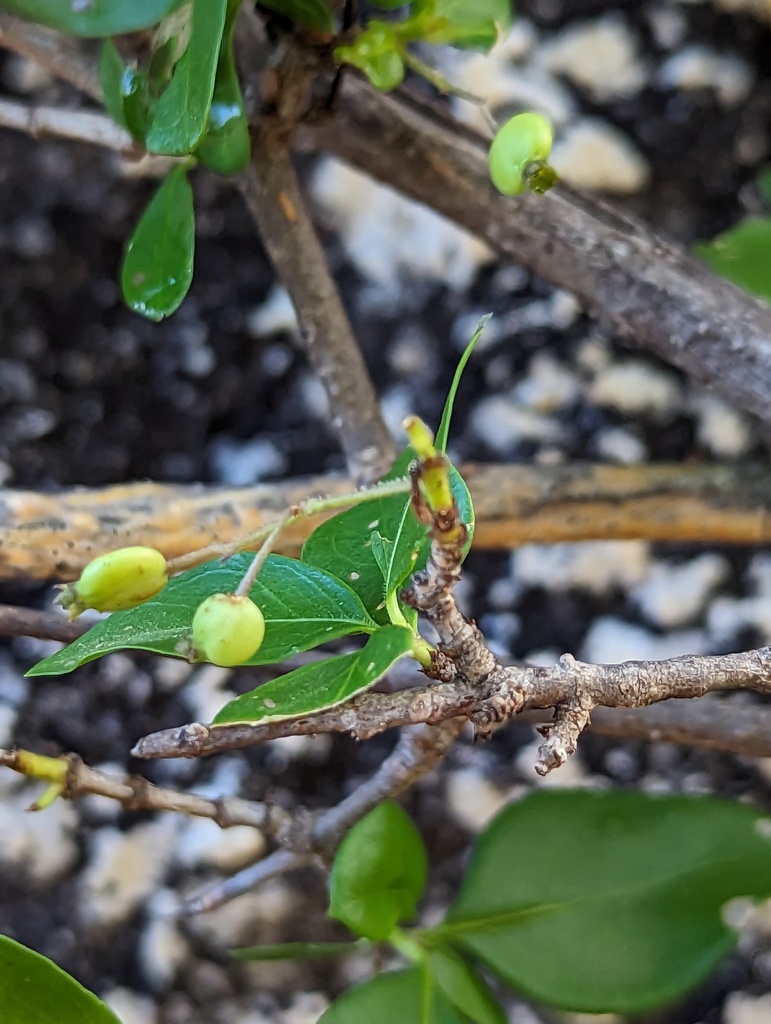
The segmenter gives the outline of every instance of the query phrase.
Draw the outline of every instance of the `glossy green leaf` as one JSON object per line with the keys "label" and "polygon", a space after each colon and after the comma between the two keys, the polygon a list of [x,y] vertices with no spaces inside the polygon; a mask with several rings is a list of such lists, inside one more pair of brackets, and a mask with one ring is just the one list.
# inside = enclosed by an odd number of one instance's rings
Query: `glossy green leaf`
{"label": "glossy green leaf", "polygon": [[438,451],[446,452],[455,400],[460,383],[466,366],[487,324],[491,318],[492,314],[487,314],[480,319],[471,339],[465,349],[457,365],[449,391],[446,398],[439,426],[436,432],[435,445]]}
{"label": "glossy green leaf", "polygon": [[233,35],[236,17],[240,4],[237,0],[230,4],[217,67],[214,90],[206,132],[196,152],[196,156],[206,166],[219,174],[235,174],[248,164],[250,156],[250,140],[242,93],[235,63],[233,45]]}
{"label": "glossy green leaf", "polygon": [[339,705],[374,685],[399,659],[410,651],[412,646],[412,634],[410,630],[400,626],[383,626],[372,634],[363,648],[357,652],[329,658],[321,662],[302,666],[237,698],[226,705],[214,720],[214,724],[223,724],[294,718]]}
{"label": "glossy green leaf", "polygon": [[771,821],[748,806],[704,798],[656,797],[636,792],[539,791],[502,811],[478,840],[463,886],[443,925],[422,937],[428,944],[455,944],[479,957],[511,985],[534,998],[566,1009],[593,1012],[638,1013],[674,1000],[703,978],[734,943],[736,937],[721,919],[721,907],[735,897],[767,898],[771,892]]}
{"label": "glossy green leaf", "polygon": [[232,956],[240,960],[269,961],[291,959],[324,959],[359,953],[370,948],[371,944],[365,939],[346,942],[295,942],[239,948],[231,951]]}
{"label": "glossy green leaf", "polygon": [[195,221],[192,190],[188,181],[185,168],[180,166],[170,172],[145,210],[128,244],[121,274],[121,282],[124,299],[132,310],[156,321],[174,312],[185,298],[192,279],[195,243]]}
{"label": "glossy green leaf", "polygon": [[66,33],[87,37],[101,37],[130,33],[156,24],[180,0],[104,0],[90,0],[86,3],[69,0],[0,0],[0,10],[5,10]]}
{"label": "glossy green leaf", "polygon": [[[252,560],[252,554],[240,553],[225,561],[215,560],[174,577],[157,597],[132,609],[115,613],[65,648],[35,665],[27,675],[50,675],[63,674],[106,654],[125,649],[140,649],[166,655],[180,655],[178,648],[189,637],[195,612],[203,600],[212,594],[234,592]],[[263,645],[248,663],[253,665],[276,663],[327,641],[353,633],[370,632],[376,628],[356,595],[342,582],[326,572],[285,556],[270,555],[249,594],[262,611],[267,625]]]}
{"label": "glossy green leaf", "polygon": [[405,73],[405,67],[401,49],[402,45],[396,28],[390,23],[372,19],[350,45],[339,46],[335,50],[335,57],[339,62],[351,64],[365,73],[374,87],[384,91],[389,91],[401,84]]}
{"label": "glossy green leaf", "polygon": [[125,64],[112,41],[108,39],[103,43],[99,66],[99,73],[105,107],[112,118],[124,127],[139,141],[143,141],[147,126],[149,102],[148,82],[144,73]]}
{"label": "glossy green leaf", "polygon": [[428,967],[438,987],[456,1008],[477,1024],[507,1024],[507,1017],[485,982],[466,960],[452,948],[438,948],[430,951],[427,959]]}
{"label": "glossy green leaf", "polygon": [[400,806],[392,801],[386,801],[376,807],[354,825],[341,844],[335,856],[331,873],[329,915],[343,923],[354,932],[375,941],[386,940],[397,925],[413,917],[426,883],[427,871],[427,858],[422,838],[412,820]]}
{"label": "glossy green leaf", "polygon": [[432,983],[431,975],[416,968],[385,973],[348,990],[327,1009],[319,1020],[318,1024],[423,1024],[468,1024],[447,999]]}
{"label": "glossy green leaf", "polygon": [[334,33],[336,29],[334,19],[328,6],[323,0],[262,0],[264,6],[289,19],[299,26],[323,33]]}
{"label": "glossy green leaf", "polygon": [[0,936],[0,995],[1,1019],[8,1024],[121,1024],[118,1019],[107,1006],[49,959],[5,936]]}
{"label": "glossy green leaf", "polygon": [[171,81],[155,105],[146,139],[147,149],[153,153],[181,156],[192,152],[202,139],[207,123],[213,95],[219,54],[225,23],[227,0],[197,0],[193,4],[188,46],[176,64]]}
{"label": "glossy green leaf", "polygon": [[771,301],[771,217],[750,217],[742,221],[733,228],[709,242],[696,245],[693,251],[717,273],[765,300]]}
{"label": "glossy green leaf", "polygon": [[423,27],[421,37],[423,41],[431,43],[445,43],[457,47],[489,51],[497,41],[499,32],[507,30],[511,23],[511,0],[475,0],[474,4],[465,0],[419,0],[415,4],[414,20],[419,20]]}

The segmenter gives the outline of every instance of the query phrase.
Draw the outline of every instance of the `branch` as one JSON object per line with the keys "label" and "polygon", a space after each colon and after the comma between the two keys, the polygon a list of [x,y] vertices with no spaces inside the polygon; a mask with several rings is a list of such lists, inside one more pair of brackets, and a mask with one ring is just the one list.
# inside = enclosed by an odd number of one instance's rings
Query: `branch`
{"label": "branch", "polygon": [[35,137],[49,136],[99,145],[125,156],[135,158],[143,152],[127,131],[115,123],[108,116],[96,112],[45,106],[34,106],[0,97],[0,126],[25,132]]}
{"label": "branch", "polygon": [[70,643],[85,633],[91,627],[92,622],[86,621],[69,622],[63,615],[53,611],[41,611],[10,605],[0,604],[0,636],[25,636],[40,639]]}
{"label": "branch", "polygon": [[118,776],[105,773],[86,766],[77,755],[71,754],[61,758],[51,758],[21,750],[0,750],[0,765],[32,778],[39,778],[54,783],[61,775],[61,797],[72,800],[88,794],[101,795],[117,801],[127,810],[175,811],[189,815],[211,819],[223,829],[241,825],[251,826],[281,841],[292,832],[292,816],[277,806],[249,801],[234,797],[224,797],[212,800],[193,794],[189,794],[155,786],[139,776]]}
{"label": "branch", "polygon": [[263,242],[293,302],[310,360],[326,391],[332,424],[341,442],[351,474],[358,484],[372,482],[386,472],[395,457],[395,445],[382,417],[378,400],[360,349],[354,337],[316,232],[306,211],[286,142],[264,131],[254,142],[251,165],[242,177],[242,190]]}
{"label": "branch", "polygon": [[[461,467],[471,491],[476,511],[475,548],[505,549],[529,542],[547,543],[596,539],[641,539],[666,542],[759,544],[771,542],[771,471],[763,465],[665,465],[618,467],[578,463],[567,466],[472,465]],[[313,494],[342,495],[351,492],[351,482],[341,477],[318,477],[237,489],[143,483],[93,489],[79,488],[54,494],[5,490],[0,518],[0,579],[76,579],[89,559],[121,545],[141,543],[159,548],[170,559],[211,544],[227,544],[262,528],[284,510]],[[321,516],[300,521],[281,535],[277,550],[295,555]]]}
{"label": "branch", "polygon": [[490,244],[494,250],[581,297],[588,310],[615,332],[651,350],[728,398],[731,402],[771,423],[771,309],[708,269],[679,246],[658,237],[646,226],[601,200],[560,187],[542,196],[528,195],[512,199],[497,194],[489,180],[484,140],[430,105],[404,93],[392,96],[377,93],[361,80],[347,74],[340,96],[336,117],[306,130],[305,141],[337,156],[454,221]]}
{"label": "branch", "polygon": [[64,35],[0,12],[0,47],[10,50],[30,59],[47,69],[52,75],[66,81],[85,94],[101,104],[102,92],[95,63],[79,49],[77,42]]}

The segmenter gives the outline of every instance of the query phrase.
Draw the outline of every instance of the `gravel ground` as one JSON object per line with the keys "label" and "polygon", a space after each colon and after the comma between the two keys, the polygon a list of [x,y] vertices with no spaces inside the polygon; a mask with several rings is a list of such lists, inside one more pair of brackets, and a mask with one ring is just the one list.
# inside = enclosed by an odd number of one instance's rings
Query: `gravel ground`
{"label": "gravel ground", "polygon": [[[291,311],[231,187],[206,174],[194,178],[199,217],[196,274],[190,297],[168,323],[151,325],[122,308],[115,280],[121,247],[153,186],[92,149],[1,134],[0,139],[0,480],[10,486],[48,489],[144,478],[241,484],[343,466],[326,423],[325,397],[303,361]],[[408,411],[435,422],[459,352],[481,312],[496,313],[460,392],[451,454],[460,459],[563,462],[583,457],[614,462],[765,457],[754,424],[663,363],[601,334],[572,299],[517,267],[498,263],[470,237],[330,160],[303,167],[332,264],[394,430]],[[27,816],[31,791],[8,773],[0,777],[0,930],[44,952],[108,999],[126,1024],[313,1024],[335,992],[368,970],[368,963],[232,965],[225,951],[236,944],[341,936],[324,917],[324,881],[313,873],[276,882],[208,916],[177,927],[166,914],[178,895],[256,858],[263,842],[255,833],[162,816],[127,815],[98,797]],[[602,190],[687,244],[715,234],[761,203],[753,181],[769,155],[771,115],[771,42],[760,4],[522,0],[515,28],[491,59],[447,54],[446,70],[463,87],[491,97],[499,114],[514,106],[540,106],[558,127],[554,161],[568,181]],[[500,652],[544,662],[567,650],[595,662],[725,651],[771,640],[771,557],[755,550],[713,550],[626,542],[523,548],[512,554],[471,554],[461,597]],[[432,879],[426,914],[446,904],[456,887],[469,840],[506,801],[535,785],[609,786],[744,796],[771,808],[771,763],[587,736],[574,760],[543,783],[533,773],[534,733],[519,725],[480,748],[459,742],[442,773],[426,780],[407,800],[432,850]],[[118,654],[61,679],[25,681],[21,672],[56,645],[18,639],[0,650],[0,739],[52,753],[74,749],[89,763],[125,771],[132,742],[148,731],[211,715],[246,675]],[[380,763],[394,737],[361,744],[326,738],[294,740],[207,762],[151,765],[147,773],[154,781],[319,808],[337,801]],[[771,1019],[771,911],[768,905],[746,922],[740,948],[683,1006],[655,1017],[657,1024],[760,1024]],[[73,97],[20,60],[5,57],[0,70],[4,91],[61,102]],[[0,599],[44,605],[51,590],[2,587]],[[511,1021],[532,1024],[530,1010],[513,1006]]]}

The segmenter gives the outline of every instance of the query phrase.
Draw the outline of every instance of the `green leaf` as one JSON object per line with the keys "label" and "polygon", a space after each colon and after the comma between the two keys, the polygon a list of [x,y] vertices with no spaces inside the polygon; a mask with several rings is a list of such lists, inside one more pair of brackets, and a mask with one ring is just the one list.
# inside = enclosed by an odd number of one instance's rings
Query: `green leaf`
{"label": "green leaf", "polygon": [[132,310],[156,321],[174,312],[185,298],[192,279],[195,242],[195,222],[192,190],[187,179],[185,167],[179,166],[170,172],[147,207],[128,244],[121,274],[121,282],[124,299]]}
{"label": "green leaf", "polygon": [[66,33],[88,37],[100,37],[130,33],[157,23],[180,0],[104,0],[91,0],[87,3],[75,3],[71,0],[0,0],[0,10],[5,10]]}
{"label": "green leaf", "polygon": [[351,64],[365,73],[374,87],[384,91],[389,91],[400,85],[406,72],[402,55],[402,44],[399,38],[397,28],[388,23],[373,18],[350,45],[340,46],[335,49],[335,57],[339,62]]}
{"label": "green leaf", "polygon": [[568,1009],[589,1012],[638,1013],[676,999],[703,978],[734,943],[736,937],[721,919],[721,907],[734,897],[767,898],[771,891],[770,821],[748,806],[703,798],[655,797],[633,792],[540,791],[505,809],[479,838],[461,891],[444,924],[421,936],[426,945],[456,944],[483,960],[507,982],[537,1000]]}
{"label": "green leaf", "polygon": [[334,19],[324,0],[262,0],[264,6],[291,20],[300,26],[323,33],[334,33],[336,28]]}
{"label": "green leaf", "polygon": [[511,0],[477,0],[472,4],[465,0],[419,0],[415,4],[415,15],[409,20],[422,25],[421,37],[424,42],[449,44],[459,48],[478,49],[487,52],[494,46],[500,32],[509,28],[511,23]]}
{"label": "green leaf", "polygon": [[507,1024],[507,1016],[484,981],[462,956],[450,948],[432,949],[428,954],[428,967],[438,986],[455,1007],[477,1024]]}
{"label": "green leaf", "polygon": [[[234,592],[252,561],[251,553],[239,553],[225,561],[215,560],[174,577],[157,597],[134,608],[112,614],[70,645],[40,662],[27,672],[30,676],[63,674],[106,654],[125,649],[139,649],[166,655],[181,655],[177,648],[189,637],[195,612],[203,600],[212,594]],[[250,592],[250,597],[262,610],[267,625],[263,645],[248,663],[252,665],[276,663],[320,644],[351,633],[372,632],[376,627],[356,595],[342,582],[326,572],[285,556],[271,555],[267,559]]]}
{"label": "green leaf", "polygon": [[465,368],[487,324],[491,318],[492,314],[487,314],[480,319],[471,339],[465,349],[457,365],[445,403],[435,438],[435,445],[438,451],[446,453],[450,427],[456,394]]}
{"label": "green leaf", "polygon": [[226,705],[214,720],[214,724],[221,725],[236,722],[256,722],[268,719],[272,721],[298,717],[320,710],[337,706],[371,687],[403,656],[412,649],[412,632],[401,626],[383,626],[372,634],[363,648],[357,652],[329,658],[319,663],[302,666],[237,698]]}
{"label": "green leaf", "polygon": [[348,990],[329,1007],[319,1020],[318,1024],[392,1024],[397,1020],[401,1024],[465,1024],[464,1018],[460,1016],[442,993],[433,986],[431,976],[415,967],[409,969],[381,974]]}
{"label": "green leaf", "polygon": [[143,141],[147,125],[149,98],[147,77],[142,72],[125,64],[112,41],[108,39],[103,42],[99,65],[99,76],[106,110],[115,121],[123,126],[139,141]]}
{"label": "green leaf", "polygon": [[344,839],[335,855],[330,878],[330,898],[329,915],[343,923],[354,932],[375,941],[387,940],[397,925],[414,916],[417,904],[425,888],[427,873],[427,858],[422,838],[412,820],[400,806],[392,801],[386,801],[375,808],[353,826]]}
{"label": "green leaf", "polygon": [[771,217],[750,217],[742,221],[733,228],[709,242],[696,245],[693,251],[717,273],[765,300],[771,301]]}
{"label": "green leaf", "polygon": [[118,1019],[107,1006],[49,959],[5,936],[0,936],[0,1005],[2,1009],[2,1019],[9,1024],[121,1024]]}
{"label": "green leaf", "polygon": [[189,42],[185,51],[176,64],[170,84],[162,94],[154,108],[146,140],[148,150],[155,153],[179,156],[191,153],[202,139],[206,127],[213,95],[218,60],[225,23],[227,0],[197,0],[193,3]]}
{"label": "green leaf", "polygon": [[354,954],[369,949],[371,945],[367,940],[359,939],[354,941],[344,942],[295,942],[247,947],[231,950],[231,955],[238,960],[269,961],[291,959],[321,959]]}
{"label": "green leaf", "polygon": [[211,170],[221,174],[235,174],[248,164],[250,156],[250,138],[242,94],[234,58],[233,35],[240,0],[230,4],[217,67],[214,90],[206,132],[196,152],[198,159]]}
{"label": "green leaf", "polygon": [[399,626],[383,626],[376,630],[362,649],[353,653],[329,658],[319,663],[302,666],[231,701],[214,719],[214,724],[222,725],[237,722],[275,721],[298,717],[341,704],[372,686],[403,656],[412,649],[412,631]]}

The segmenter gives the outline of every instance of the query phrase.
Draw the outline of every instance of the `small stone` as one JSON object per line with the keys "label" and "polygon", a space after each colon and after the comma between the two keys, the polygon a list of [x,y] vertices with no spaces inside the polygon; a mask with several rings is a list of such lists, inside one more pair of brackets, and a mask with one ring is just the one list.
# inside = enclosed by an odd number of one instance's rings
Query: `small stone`
{"label": "small stone", "polygon": [[622,427],[613,427],[601,430],[597,436],[595,443],[598,454],[605,459],[625,465],[631,465],[643,463],[647,460],[647,448],[643,441],[630,429]]}
{"label": "small stone", "polygon": [[125,988],[116,988],[103,996],[103,1000],[119,1019],[122,1024],[159,1024],[155,1004],[152,999]]}
{"label": "small stone", "polygon": [[509,454],[525,441],[557,441],[562,435],[562,427],[552,419],[520,404],[510,395],[494,395],[481,400],[474,409],[471,416],[471,427],[477,437],[481,440],[493,451],[502,456]]}
{"label": "small stone", "polygon": [[589,399],[596,404],[613,408],[628,416],[649,415],[657,421],[664,422],[676,416],[680,403],[680,387],[675,377],[666,371],[649,365],[641,360],[630,359],[612,364],[597,374],[589,390]]}
{"label": "small stone", "polygon": [[630,660],[663,660],[688,654],[704,654],[710,649],[710,640],[705,632],[696,630],[674,632],[661,637],[641,627],[610,616],[605,616],[595,620],[584,639],[581,651],[581,659],[589,663],[612,664]]}
{"label": "small stone", "polygon": [[124,833],[112,828],[101,830],[93,835],[89,861],[81,877],[81,911],[84,919],[107,925],[113,925],[126,920],[155,890],[167,871],[173,852],[180,819],[168,812],[147,823],[136,825]]}
{"label": "small stone", "polygon": [[686,624],[696,619],[704,610],[712,591],[727,578],[729,570],[728,562],[719,555],[705,554],[680,565],[657,561],[651,565],[647,579],[634,590],[633,595],[645,616],[654,624],[665,629],[672,629]]}
{"label": "small stone", "polygon": [[481,831],[489,822],[508,802],[507,794],[495,786],[476,771],[469,769],[461,769],[449,773],[446,780],[446,796],[450,813],[461,826],[475,834]]}
{"label": "small stone", "polygon": [[297,910],[301,895],[280,879],[274,879],[259,887],[256,891],[248,893],[205,914],[191,918],[187,925],[192,933],[221,949],[229,951],[235,947],[257,944],[270,941],[279,941],[280,930],[278,926]]}
{"label": "small stone", "polygon": [[767,1024],[771,1017],[771,994],[766,994],[759,996],[752,996],[743,992],[730,992],[723,1007],[723,1024]]}
{"label": "small stone", "polygon": [[579,385],[575,375],[550,355],[538,352],[530,362],[527,376],[514,388],[513,393],[517,401],[539,413],[550,413],[572,405],[578,399]]}
{"label": "small stone", "polygon": [[703,45],[694,44],[684,48],[672,56],[661,66],[656,77],[657,84],[663,87],[688,91],[707,89],[714,90],[722,107],[732,107],[746,99],[754,84],[754,74],[749,65],[737,55],[719,53]]}
{"label": "small stone", "polygon": [[283,287],[275,285],[263,303],[255,308],[248,314],[246,322],[246,331],[254,337],[262,337],[280,332],[292,333],[298,330],[298,324],[295,309],[287,292]]}
{"label": "small stone", "polygon": [[7,704],[0,704],[0,747],[6,748],[12,746],[12,738],[17,718],[17,711],[12,707]]}
{"label": "small stone", "polygon": [[212,819],[196,818],[187,822],[181,832],[178,840],[176,858],[180,864],[187,867],[210,866],[227,873],[234,873],[241,868],[257,860],[264,854],[266,846],[264,837],[260,831],[247,825],[238,826],[222,829]]}
{"label": "small stone", "polygon": [[561,74],[586,91],[596,100],[603,102],[616,98],[630,97],[640,90],[647,81],[647,67],[638,52],[638,40],[624,20],[614,13],[604,17],[570,26],[560,32],[540,49],[539,60],[554,74]]}
{"label": "small stone", "polygon": [[634,193],[645,187],[650,177],[650,167],[641,153],[624,133],[610,124],[595,118],[587,118],[569,127],[555,145],[549,160],[561,177],[572,186],[621,195]]}
{"label": "small stone", "polygon": [[213,472],[219,481],[228,486],[245,486],[272,477],[280,477],[286,472],[286,457],[273,443],[263,438],[257,438],[247,441],[242,441],[227,436],[218,438],[210,446],[210,456]]}
{"label": "small stone", "polygon": [[190,955],[190,948],[175,919],[171,915],[179,903],[176,894],[170,890],[162,889],[152,894],[149,907],[151,918],[140,937],[137,951],[139,963],[145,978],[152,989],[157,992],[165,991],[173,982],[179,970]]}
{"label": "small stone", "polygon": [[747,453],[752,443],[752,432],[748,419],[738,411],[732,408],[716,395],[701,390],[694,398],[692,405],[697,417],[697,436],[699,443],[705,446],[716,456],[722,458],[735,458]]}
{"label": "small stone", "polygon": [[72,804],[60,799],[42,811],[30,813],[28,807],[45,789],[44,783],[26,784],[3,795],[0,805],[0,864],[18,871],[40,886],[48,884],[67,873],[78,860],[78,850],[74,837],[77,821],[77,814]]}
{"label": "small stone", "polygon": [[641,541],[598,541],[577,543],[561,543],[550,545],[526,544],[512,553],[512,574],[519,586],[530,586],[559,591],[575,588],[587,590],[596,594],[603,594],[615,587],[622,589],[640,582],[645,578],[648,562],[648,545]]}

